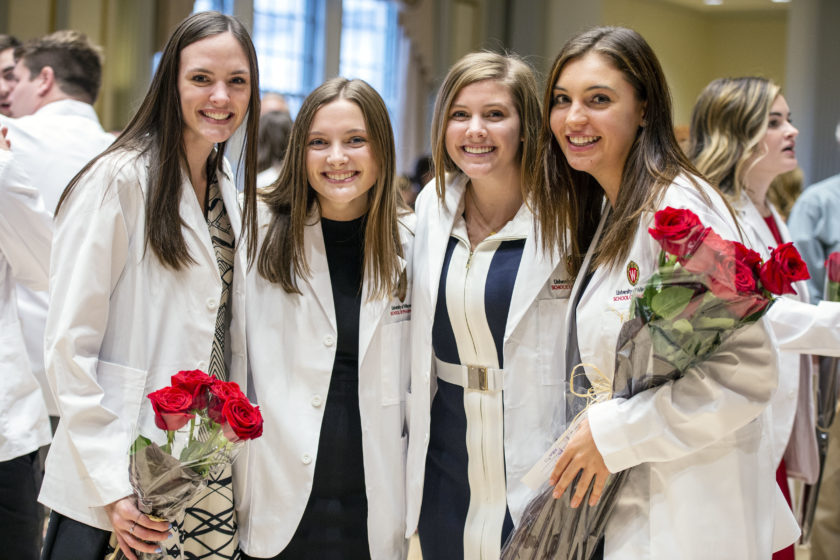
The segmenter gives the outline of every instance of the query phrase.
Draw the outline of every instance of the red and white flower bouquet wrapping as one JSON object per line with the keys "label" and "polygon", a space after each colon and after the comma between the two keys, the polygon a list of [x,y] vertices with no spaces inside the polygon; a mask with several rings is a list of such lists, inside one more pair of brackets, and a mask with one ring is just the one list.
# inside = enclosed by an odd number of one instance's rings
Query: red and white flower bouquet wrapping
{"label": "red and white flower bouquet wrapping", "polygon": [[[141,434],[137,436],[130,449],[129,479],[137,498],[139,510],[155,519],[173,521],[181,517],[188,506],[207,484],[207,479],[233,461],[245,440],[258,438],[262,433],[263,420],[258,407],[251,404],[236,383],[220,381],[199,370],[177,372],[171,379],[171,385],[148,394],[154,411],[155,425],[166,433],[166,444],[160,445]],[[161,558],[159,554],[145,554],[138,556],[142,558]],[[125,558],[118,551],[112,558]]]}
{"label": "red and white flower bouquet wrapping", "polygon": [[[611,389],[594,396],[588,387],[576,389],[577,365],[571,376],[571,398],[567,399],[569,427],[542,461],[551,468],[583,417],[589,404],[610,398],[630,398],[644,391],[682,377],[685,371],[713,354],[727,338],[740,329],[757,321],[768,309],[776,295],[795,292],[791,283],[808,277],[807,268],[792,244],[786,243],[774,249],[766,262],[754,251],[737,242],[723,239],[689,210],[668,207],[656,213],[649,233],[661,246],[657,269],[631,303],[631,319],[623,324],[618,337]],[[554,558],[588,560],[595,550],[627,474],[627,470],[609,476],[599,502],[594,506],[588,506],[590,488],[580,507],[572,508],[570,502],[576,482],[557,500],[552,497],[553,488],[547,483],[526,509],[520,522],[502,551],[502,559]]]}

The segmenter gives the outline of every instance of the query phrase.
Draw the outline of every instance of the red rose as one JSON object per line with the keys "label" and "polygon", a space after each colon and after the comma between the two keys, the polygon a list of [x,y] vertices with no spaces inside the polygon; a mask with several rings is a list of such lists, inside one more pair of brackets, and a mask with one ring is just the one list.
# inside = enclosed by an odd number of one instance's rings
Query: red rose
{"label": "red rose", "polygon": [[780,245],[772,250],[770,257],[760,268],[759,275],[763,287],[772,293],[779,295],[796,293],[792,286],[792,282],[808,279],[810,275],[806,265],[791,242]]}
{"label": "red rose", "polygon": [[840,283],[840,252],[834,252],[830,254],[825,262],[825,267],[828,279],[831,282],[836,282]]}
{"label": "red rose", "polygon": [[725,240],[710,228],[706,228],[699,243],[694,245],[692,253],[680,258],[680,262],[686,270],[695,274],[713,274],[717,267],[720,261],[726,257],[734,258],[734,249],[731,242]]}
{"label": "red rose", "polygon": [[735,270],[734,283],[736,291],[742,294],[755,293],[757,288],[757,284],[753,268],[749,266],[746,262],[738,260],[736,256],[735,261]]}
{"label": "red rose", "polygon": [[731,300],[737,296],[738,290],[736,281],[737,275],[737,262],[734,256],[734,251],[730,252],[725,251],[719,255],[714,268],[708,275],[707,281],[710,289],[718,298],[726,300]]}
{"label": "red rose", "polygon": [[237,383],[233,382],[229,382],[213,379],[209,389],[209,396],[208,415],[210,419],[217,423],[223,423],[223,406],[229,399],[246,398]]}
{"label": "red rose", "polygon": [[[258,437],[262,434],[263,420],[258,406],[252,405],[247,398],[241,397],[235,397],[227,400],[222,408],[223,424],[223,429],[227,437],[233,441],[237,439],[253,439]],[[231,430],[234,437],[230,437]]]}
{"label": "red rose", "polygon": [[735,259],[747,266],[757,274],[761,266],[762,259],[759,253],[745,246],[741,243],[736,241],[732,241],[735,251]]}
{"label": "red rose", "polygon": [[192,370],[188,371],[181,371],[171,377],[172,386],[180,388],[190,393],[193,398],[193,408],[201,410],[207,408],[208,397],[207,392],[214,380],[210,375],[200,370]]}
{"label": "red rose", "polygon": [[195,416],[190,412],[193,407],[193,398],[189,392],[177,387],[165,387],[148,395],[155,413],[155,423],[158,428],[171,431],[178,430],[189,422]]}
{"label": "red rose", "polygon": [[667,253],[678,257],[682,257],[693,252],[695,247],[709,230],[703,226],[696,214],[687,209],[675,209],[671,207],[667,207],[655,213],[654,220],[655,227],[648,230],[651,236],[658,241],[663,250]]}

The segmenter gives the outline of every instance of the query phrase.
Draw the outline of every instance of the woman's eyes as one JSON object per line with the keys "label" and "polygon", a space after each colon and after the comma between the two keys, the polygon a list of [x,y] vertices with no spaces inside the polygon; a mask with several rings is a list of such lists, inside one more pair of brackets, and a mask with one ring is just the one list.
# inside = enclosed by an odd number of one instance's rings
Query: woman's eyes
{"label": "woman's eyes", "polygon": [[357,145],[365,143],[367,141],[366,138],[359,136],[355,136],[351,138],[350,137],[349,142],[350,144]]}
{"label": "woman's eyes", "polygon": [[[588,102],[593,105],[603,105],[611,103],[611,98],[605,94],[599,93],[591,96]],[[553,99],[553,105],[565,105],[571,103],[571,98],[565,94],[558,94]]]}
{"label": "woman's eyes", "polygon": [[468,114],[464,111],[455,111],[452,113],[450,118],[455,119],[463,119],[468,118]]}
{"label": "woman's eyes", "polygon": [[316,138],[309,140],[308,145],[312,147],[321,147],[326,145],[326,143],[323,139],[317,138]]}

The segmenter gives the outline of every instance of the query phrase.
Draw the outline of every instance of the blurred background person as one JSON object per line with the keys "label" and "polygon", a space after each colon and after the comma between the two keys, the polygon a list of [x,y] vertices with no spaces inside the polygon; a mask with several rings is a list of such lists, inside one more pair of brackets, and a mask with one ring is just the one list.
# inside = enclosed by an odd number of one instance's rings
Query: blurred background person
{"label": "blurred background person", "polygon": [[14,75],[14,65],[15,67],[14,52],[15,48],[19,46],[20,42],[14,37],[9,35],[0,34],[0,115],[7,116],[11,116],[10,105],[8,97],[16,82]]}
{"label": "blurred background person", "polygon": [[767,195],[768,200],[776,210],[783,221],[787,222],[790,213],[796,201],[802,192],[803,186],[803,171],[798,167],[790,171],[781,174],[775,177],[771,182]]}
{"label": "blurred background person", "polygon": [[41,197],[14,160],[4,137],[5,129],[0,129],[0,334],[0,430],[0,530],[1,556],[8,559],[35,560],[40,556],[43,527],[43,509],[37,501],[42,476],[38,450],[50,441],[50,430],[44,398],[39,384],[31,370],[18,317],[15,290],[16,283],[37,290],[45,290],[48,282],[50,245],[52,237],[52,216],[44,207]]}
{"label": "blurred background person", "polygon": [[259,120],[259,132],[257,152],[257,188],[264,188],[273,183],[279,175],[282,162],[287,148],[292,126],[292,119],[287,111],[271,111],[262,113]]}
{"label": "blurred background person", "polygon": [[290,114],[290,110],[286,98],[281,94],[274,92],[267,92],[261,97],[260,116],[264,115],[268,113],[275,112]]}
{"label": "blurred background person", "polygon": [[[788,221],[791,236],[806,262],[812,277],[807,281],[812,301],[816,303],[823,300],[826,276],[825,262],[829,254],[840,251],[840,173],[807,188],[795,203]],[[831,426],[828,437],[828,450],[823,469],[822,480],[811,537],[811,560],[835,560],[840,550],[840,421],[836,417]],[[819,361],[821,377],[836,374],[831,370],[832,361],[822,357]],[[840,123],[838,123],[835,135],[840,146]]]}
{"label": "blurred background person", "polygon": [[[86,164],[114,141],[114,136],[104,131],[92,105],[100,91],[103,59],[100,48],[90,42],[85,35],[76,31],[59,31],[39,38],[31,39],[15,49],[14,80],[16,84],[8,98],[13,118],[0,117],[0,126],[8,127],[8,138],[14,158],[30,179],[32,185],[40,192],[47,210],[52,213],[62,192],[69,182]],[[35,292],[21,285],[18,289],[18,309],[30,362],[34,373],[41,383],[49,412],[55,425],[59,412],[45,375],[43,342],[48,302],[47,292]]]}

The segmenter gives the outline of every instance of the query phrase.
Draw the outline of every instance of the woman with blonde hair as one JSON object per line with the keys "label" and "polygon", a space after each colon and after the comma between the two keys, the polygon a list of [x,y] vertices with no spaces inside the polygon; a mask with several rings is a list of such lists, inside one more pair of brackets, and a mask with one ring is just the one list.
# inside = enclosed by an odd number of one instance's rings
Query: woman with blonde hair
{"label": "woman with blonde hair", "polygon": [[425,271],[414,279],[408,471],[408,534],[418,525],[423,556],[427,559],[498,558],[503,543],[534,493],[519,480],[562,432],[564,422],[562,360],[563,317],[569,290],[565,268],[556,254],[545,255],[534,240],[534,217],[527,204],[536,176],[536,136],[539,108],[535,79],[529,66],[516,56],[482,52],[465,55],[449,71],[438,93],[431,129],[436,178],[420,194],[415,205],[418,222],[414,256],[415,269]]}
{"label": "woman with blonde hair", "polygon": [[[795,146],[798,130],[793,126],[789,108],[777,85],[767,79],[758,77],[722,78],[711,82],[700,94],[693,110],[689,154],[699,169],[728,196],[736,210],[745,236],[744,243],[767,259],[770,248],[792,240],[784,221],[768,199],[771,182],[782,174],[793,171],[797,165]],[[791,498],[787,480],[788,476],[810,483],[815,482],[819,471],[812,392],[812,361],[810,355],[781,351],[778,355],[779,387],[772,400],[770,409],[773,420],[773,465],[776,469],[776,480],[789,505]],[[800,302],[808,303],[808,291],[805,281],[794,283],[795,293],[786,296]],[[794,559],[793,545],[773,555],[777,559]],[[769,317],[774,317],[782,303],[777,303]]]}
{"label": "woman with blonde hair", "polygon": [[335,78],[319,86],[305,99],[291,129],[291,138],[279,178],[259,196],[258,258],[247,279],[247,322],[249,369],[254,393],[264,416],[264,434],[234,466],[244,558],[349,558],[402,559],[408,551],[404,534],[405,398],[408,387],[408,340],[411,311],[408,289],[411,273],[412,214],[400,214],[396,184],[394,139],[386,106],[374,89],[364,81]]}
{"label": "woman with blonde hair", "polygon": [[[728,239],[738,239],[738,228],[730,209],[718,191],[704,181],[680,149],[673,133],[670,93],[657,57],[646,41],[635,31],[618,27],[598,27],[569,39],[555,60],[547,81],[540,134],[540,155],[547,181],[539,184],[534,206],[540,222],[542,244],[567,252],[574,281],[570,301],[567,372],[580,362],[593,385],[603,376],[611,382],[615,371],[616,345],[622,324],[630,318],[631,296],[658,267],[659,245],[648,233],[655,212],[667,207],[691,209],[704,224]],[[587,495],[590,505],[599,501],[608,474],[630,469],[606,523],[603,557],[610,559],[665,558],[769,558],[776,503],[769,453],[759,442],[770,432],[766,408],[777,386],[777,371],[769,357],[774,353],[762,320],[729,337],[710,358],[686,370],[682,377],[631,396],[594,403],[559,459],[549,481],[555,485],[555,498],[571,491],[571,507],[578,507]]]}
{"label": "woman with blonde hair", "polygon": [[[191,504],[182,520],[158,521],[140,512],[129,478],[129,447],[138,433],[165,442],[165,433],[155,427],[153,410],[146,395],[165,386],[178,371],[199,369],[225,381],[245,358],[242,285],[249,255],[254,255],[256,141],[259,106],[256,54],[247,31],[236,19],[213,11],[190,15],[175,30],[163,50],[160,64],[138,112],[112,145],[80,171],[62,194],[56,213],[45,346],[48,378],[62,416],[49,453],[40,501],[52,510],[43,556],[45,560],[104,558],[110,531],[129,560],[137,553],[163,553],[165,558],[234,558],[238,553],[230,468],[210,480],[206,491]],[[244,219],[225,152],[227,141],[243,121],[246,125]],[[180,535],[169,535],[175,525]]]}

